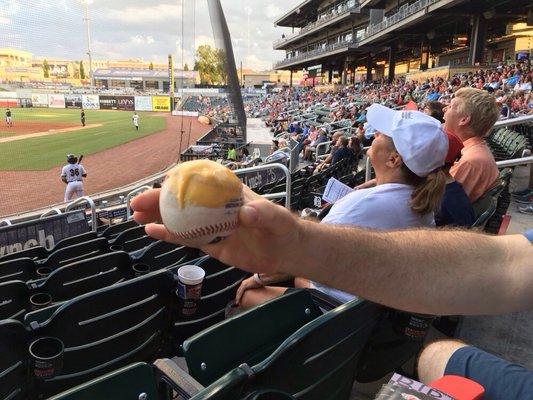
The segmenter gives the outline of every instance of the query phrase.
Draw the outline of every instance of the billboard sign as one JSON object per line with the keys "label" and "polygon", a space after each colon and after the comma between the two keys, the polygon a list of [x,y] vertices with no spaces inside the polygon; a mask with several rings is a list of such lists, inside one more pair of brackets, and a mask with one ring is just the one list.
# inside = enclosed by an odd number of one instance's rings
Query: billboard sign
{"label": "billboard sign", "polygon": [[122,97],[117,97],[117,106],[119,110],[129,111],[133,111],[135,107],[135,103],[134,98],[133,96],[120,96]]}
{"label": "billboard sign", "polygon": [[100,109],[107,110],[116,110],[117,108],[117,98],[114,96],[99,96],[99,99]]}
{"label": "billboard sign", "polygon": [[152,97],[152,110],[155,111],[164,111],[168,112],[171,111],[170,106],[170,97],[157,96],[153,96],[155,97]]}
{"label": "billboard sign", "polygon": [[48,97],[48,106],[51,108],[65,108],[65,96],[62,94],[49,94]]}
{"label": "billboard sign", "polygon": [[34,107],[49,107],[48,96],[47,94],[39,94],[35,93],[31,95],[31,98],[33,106]]}
{"label": "billboard sign", "polygon": [[62,214],[17,224],[0,228],[0,257],[27,249],[36,246],[43,246],[50,250],[61,240],[65,238],[84,233],[89,231],[89,227],[83,210],[68,212]]}
{"label": "billboard sign", "polygon": [[65,100],[66,108],[73,109],[78,109],[82,108],[82,96],[80,95],[71,95],[67,94],[66,96],[65,94]]}
{"label": "billboard sign", "polygon": [[134,100],[135,108],[136,111],[152,111],[152,101],[150,96],[135,96]]}
{"label": "billboard sign", "polygon": [[82,98],[82,107],[85,109],[98,109],[100,108],[99,101],[99,96],[97,95],[83,95]]}

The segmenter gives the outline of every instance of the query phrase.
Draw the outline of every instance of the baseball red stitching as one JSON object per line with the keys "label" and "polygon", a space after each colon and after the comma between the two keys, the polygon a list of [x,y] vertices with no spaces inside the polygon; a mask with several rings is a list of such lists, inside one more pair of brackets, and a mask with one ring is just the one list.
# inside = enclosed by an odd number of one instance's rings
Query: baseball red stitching
{"label": "baseball red stitching", "polygon": [[177,236],[183,239],[191,239],[195,238],[214,234],[232,229],[236,226],[237,221],[229,221],[231,222],[226,222],[213,225],[209,225],[204,227],[197,228],[182,232],[176,232]]}

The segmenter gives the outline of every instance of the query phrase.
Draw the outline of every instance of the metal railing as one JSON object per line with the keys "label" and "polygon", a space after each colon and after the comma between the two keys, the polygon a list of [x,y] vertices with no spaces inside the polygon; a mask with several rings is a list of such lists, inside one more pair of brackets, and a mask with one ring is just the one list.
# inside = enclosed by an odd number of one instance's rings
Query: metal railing
{"label": "metal railing", "polygon": [[343,41],[326,45],[317,49],[307,52],[301,53],[298,55],[278,62],[274,64],[274,69],[278,68],[286,64],[288,65],[294,62],[303,60],[326,53],[336,50],[340,48],[358,44],[356,40],[353,39],[349,41]]}
{"label": "metal railing", "polygon": [[411,4],[406,4],[400,7],[398,11],[395,13],[386,17],[380,22],[376,24],[369,25],[363,34],[360,40],[364,40],[396,24],[404,21],[408,17],[421,10],[431,5],[440,1],[441,0],[419,0]]}
{"label": "metal railing", "polygon": [[253,172],[264,170],[275,169],[281,169],[285,174],[285,192],[273,193],[266,194],[261,197],[268,199],[274,199],[281,198],[285,197],[285,207],[290,210],[291,194],[291,174],[288,168],[281,164],[273,163],[275,164],[270,164],[241,169],[234,171],[237,176],[244,175],[248,173]]}
{"label": "metal railing", "polygon": [[502,168],[524,165],[533,164],[533,156],[528,156],[526,157],[518,158],[507,160],[500,161],[496,162],[497,167],[501,169]]}
{"label": "metal railing", "polygon": [[4,220],[0,220],[0,227],[3,226],[11,226],[12,224],[12,222],[8,219],[2,219]]}
{"label": "metal railing", "polygon": [[497,128],[511,126],[527,123],[533,123],[533,115],[525,115],[527,116],[522,116],[510,119],[509,119],[498,121],[494,124],[493,128]]}
{"label": "metal railing", "polygon": [[334,19],[340,16],[353,12],[358,13],[360,12],[360,8],[359,4],[348,5],[348,1],[341,4],[341,9],[339,12],[336,7],[328,14],[319,19],[308,24],[303,27],[297,32],[289,34],[282,38],[278,39],[273,42],[274,47],[278,46],[283,43],[291,40],[318,27],[325,25]]}
{"label": "metal railing", "polygon": [[56,207],[54,207],[40,215],[40,217],[38,218],[42,219],[48,216],[56,215],[60,215],[62,213],[60,209]]}
{"label": "metal railing", "polygon": [[97,224],[96,207],[94,202],[90,197],[86,196],[77,199],[67,205],[65,209],[65,213],[72,210],[76,207],[80,205],[85,204],[89,206],[91,210],[91,219],[92,231],[96,232],[97,230]]}
{"label": "metal railing", "polygon": [[145,191],[152,189],[152,187],[147,185],[143,185],[143,186],[137,188],[128,193],[126,197],[126,215],[127,219],[130,219],[132,215],[131,210],[131,206],[130,204],[133,197]]}

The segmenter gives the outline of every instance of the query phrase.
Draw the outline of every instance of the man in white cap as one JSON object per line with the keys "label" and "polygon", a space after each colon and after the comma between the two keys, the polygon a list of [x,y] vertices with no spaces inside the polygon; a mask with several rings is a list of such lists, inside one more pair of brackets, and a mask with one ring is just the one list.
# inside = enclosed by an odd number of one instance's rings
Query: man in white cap
{"label": "man in white cap", "polygon": [[[434,226],[434,211],[438,208],[444,191],[446,176],[442,170],[448,150],[448,140],[439,121],[419,111],[395,111],[375,103],[368,110],[367,116],[369,125],[375,130],[375,139],[368,153],[376,174],[376,186],[372,188],[357,190],[349,194],[333,205],[329,213],[321,222],[327,224],[356,226],[384,230]],[[287,288],[267,285],[289,279],[287,275],[256,275],[243,281],[237,293],[236,302],[246,309],[285,293]],[[343,303],[351,300],[356,296],[301,278],[296,278],[294,286],[315,288]]]}

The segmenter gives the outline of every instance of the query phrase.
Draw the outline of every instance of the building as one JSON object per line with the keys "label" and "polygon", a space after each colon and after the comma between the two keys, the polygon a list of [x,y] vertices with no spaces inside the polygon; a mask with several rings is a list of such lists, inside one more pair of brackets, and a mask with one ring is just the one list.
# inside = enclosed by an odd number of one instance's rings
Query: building
{"label": "building", "polygon": [[[97,68],[94,72],[95,86],[105,88],[132,88],[138,90],[155,90],[161,92],[169,92],[170,81],[168,68],[162,69],[156,69],[154,65],[154,69],[124,68],[111,67],[109,68]],[[186,88],[194,87],[196,82],[200,79],[197,71],[185,71],[174,69],[175,90],[183,87]]]}
{"label": "building", "polygon": [[[533,25],[533,9],[525,7],[523,0],[504,0],[497,2],[470,0],[306,0],[275,21],[275,25],[292,28],[292,33],[281,37],[272,44],[275,50],[286,50],[285,58],[274,65],[274,69],[294,71],[306,69],[310,76],[317,76],[325,83],[353,83],[360,79],[372,80],[387,77],[391,81],[397,72],[402,73],[450,64],[482,65],[491,63],[498,59],[514,59],[519,53],[528,58],[532,51],[531,32],[526,23]],[[523,28],[514,29],[517,24]]]}

